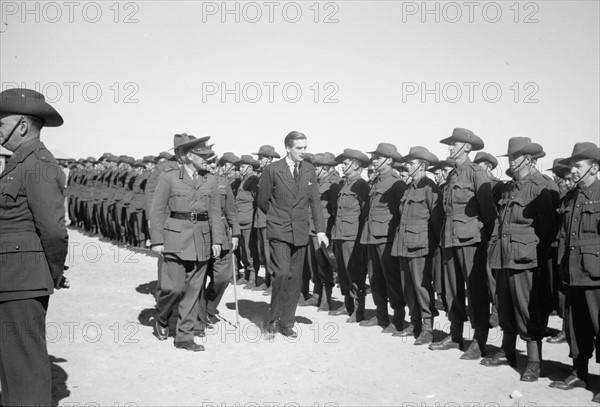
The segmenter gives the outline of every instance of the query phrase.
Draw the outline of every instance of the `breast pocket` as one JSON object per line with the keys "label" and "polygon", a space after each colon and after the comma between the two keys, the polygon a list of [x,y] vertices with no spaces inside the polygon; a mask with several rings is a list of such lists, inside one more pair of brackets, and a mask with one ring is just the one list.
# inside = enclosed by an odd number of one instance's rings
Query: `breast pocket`
{"label": "breast pocket", "polygon": [[537,261],[537,245],[539,242],[539,238],[534,235],[512,235],[510,238],[510,243],[511,249],[515,263],[529,263]]}
{"label": "breast pocket", "polygon": [[581,220],[581,226],[582,232],[587,233],[591,233],[600,234],[599,226],[600,218],[600,203],[586,204],[582,209]]}
{"label": "breast pocket", "polygon": [[453,185],[452,196],[453,203],[458,204],[465,204],[469,202],[473,198],[475,194],[473,190],[471,184],[467,183],[460,182]]}

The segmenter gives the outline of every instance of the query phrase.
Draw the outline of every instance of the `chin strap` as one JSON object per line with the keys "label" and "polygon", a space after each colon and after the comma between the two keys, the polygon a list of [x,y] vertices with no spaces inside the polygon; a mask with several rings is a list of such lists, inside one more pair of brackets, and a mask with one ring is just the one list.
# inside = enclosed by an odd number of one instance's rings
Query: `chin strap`
{"label": "chin strap", "polygon": [[8,136],[1,144],[1,146],[5,146],[11,138],[13,134],[18,127],[23,121],[24,120],[24,116],[21,116],[21,117],[17,122],[11,131]]}

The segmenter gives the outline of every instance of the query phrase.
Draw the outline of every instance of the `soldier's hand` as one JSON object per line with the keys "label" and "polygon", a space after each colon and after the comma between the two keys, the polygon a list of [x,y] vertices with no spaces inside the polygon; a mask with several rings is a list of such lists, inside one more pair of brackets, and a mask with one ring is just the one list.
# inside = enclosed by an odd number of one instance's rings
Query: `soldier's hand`
{"label": "soldier's hand", "polygon": [[317,240],[319,245],[323,245],[326,247],[330,246],[329,245],[329,241],[325,233],[319,232],[321,233],[317,233]]}
{"label": "soldier's hand", "polygon": [[60,289],[64,288],[66,289],[70,288],[70,283],[68,279],[63,275],[59,280],[55,282],[55,289]]}
{"label": "soldier's hand", "polygon": [[212,247],[212,256],[216,258],[220,256],[221,252],[221,245],[217,244],[213,244]]}
{"label": "soldier's hand", "polygon": [[152,249],[153,252],[160,254],[162,253],[164,249],[164,245],[156,245],[158,246],[153,246]]}
{"label": "soldier's hand", "polygon": [[239,238],[237,237],[232,237],[232,246],[231,250],[234,251],[238,248],[239,242]]}

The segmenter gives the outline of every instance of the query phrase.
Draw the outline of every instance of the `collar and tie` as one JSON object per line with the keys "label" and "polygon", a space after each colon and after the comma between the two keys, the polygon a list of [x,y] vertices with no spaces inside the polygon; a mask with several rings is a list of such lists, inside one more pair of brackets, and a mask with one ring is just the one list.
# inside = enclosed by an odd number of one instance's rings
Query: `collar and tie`
{"label": "collar and tie", "polygon": [[293,174],[294,179],[297,183],[299,179],[299,164],[297,161],[294,165]]}

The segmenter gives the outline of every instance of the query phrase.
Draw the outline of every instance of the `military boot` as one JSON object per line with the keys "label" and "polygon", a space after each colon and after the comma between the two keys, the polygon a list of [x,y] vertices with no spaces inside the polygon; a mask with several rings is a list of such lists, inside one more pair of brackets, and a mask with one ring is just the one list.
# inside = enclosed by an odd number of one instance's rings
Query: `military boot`
{"label": "military boot", "polygon": [[352,314],[354,310],[354,302],[353,298],[349,295],[345,295],[344,300],[344,305],[335,310],[330,311],[329,314],[333,316],[346,315]]}
{"label": "military boot", "polygon": [[526,368],[520,379],[521,381],[530,382],[534,382],[538,380],[540,373],[540,356],[539,347],[538,345],[542,342],[536,341],[527,341],[527,354],[528,360]]}
{"label": "military boot", "polygon": [[355,300],[354,309],[354,311],[347,320],[346,322],[351,323],[360,322],[364,320],[365,318],[365,297],[360,297]]}
{"label": "military boot", "polygon": [[325,286],[324,288],[325,296],[321,296],[321,301],[318,310],[319,311],[329,312],[331,310],[332,292],[333,287],[331,287]]}
{"label": "military boot", "polygon": [[424,318],[422,324],[421,331],[414,343],[415,346],[426,345],[431,344],[433,340],[433,318]]}

